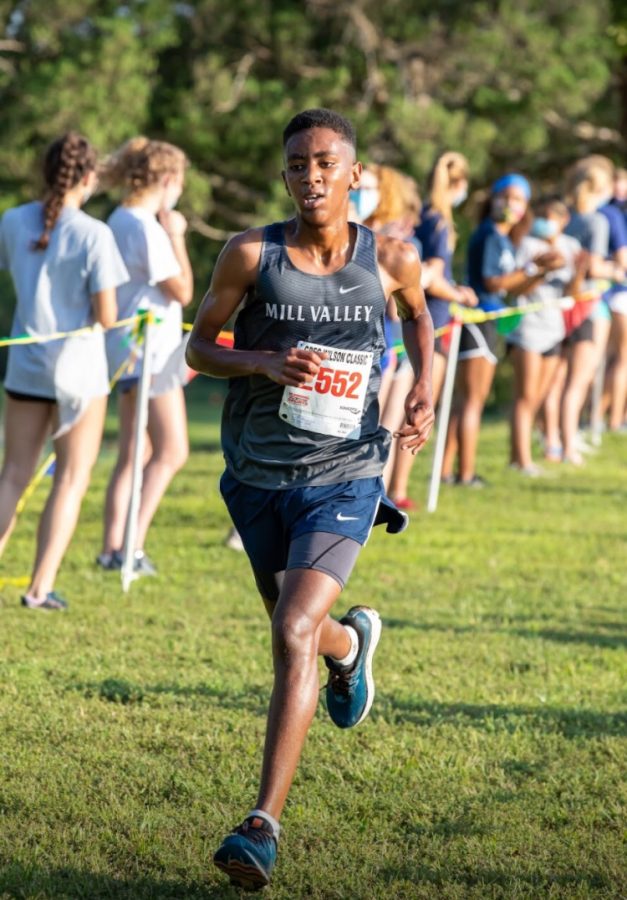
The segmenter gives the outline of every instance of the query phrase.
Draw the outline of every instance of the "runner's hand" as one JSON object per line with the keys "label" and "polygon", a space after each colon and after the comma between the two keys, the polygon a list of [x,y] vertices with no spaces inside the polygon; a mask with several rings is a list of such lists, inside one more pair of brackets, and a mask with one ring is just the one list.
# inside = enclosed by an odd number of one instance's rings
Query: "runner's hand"
{"label": "runner's hand", "polygon": [[533,262],[544,272],[553,271],[563,267],[565,264],[565,260],[562,254],[555,250],[550,250],[534,257]]}
{"label": "runner's hand", "polygon": [[400,446],[401,450],[410,449],[414,455],[419,452],[428,440],[435,421],[435,415],[433,407],[431,387],[427,388],[421,385],[416,385],[408,395],[405,403],[406,423],[398,431],[394,433],[394,437],[400,438]]}
{"label": "runner's hand", "polygon": [[281,385],[297,387],[310,383],[315,380],[323,360],[327,358],[327,353],[319,354],[314,351],[296,348],[291,348],[287,351],[276,352],[268,354],[268,358],[264,363],[264,374],[273,381]]}
{"label": "runner's hand", "polygon": [[457,291],[459,292],[460,298],[458,302],[469,307],[476,307],[479,302],[478,298],[475,292],[471,287],[462,285],[457,285]]}
{"label": "runner's hand", "polygon": [[163,209],[158,212],[157,218],[170,237],[183,236],[187,229],[187,221],[184,215],[179,210],[167,210]]}

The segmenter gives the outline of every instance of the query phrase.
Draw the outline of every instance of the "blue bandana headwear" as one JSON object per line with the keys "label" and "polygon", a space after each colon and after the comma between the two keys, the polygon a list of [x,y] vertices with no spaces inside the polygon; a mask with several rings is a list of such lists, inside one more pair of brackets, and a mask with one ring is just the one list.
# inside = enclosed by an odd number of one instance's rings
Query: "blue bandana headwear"
{"label": "blue bandana headwear", "polygon": [[528,180],[522,175],[517,173],[510,173],[501,177],[494,182],[491,189],[493,195],[501,192],[510,187],[517,187],[524,195],[528,201],[531,196],[531,187]]}

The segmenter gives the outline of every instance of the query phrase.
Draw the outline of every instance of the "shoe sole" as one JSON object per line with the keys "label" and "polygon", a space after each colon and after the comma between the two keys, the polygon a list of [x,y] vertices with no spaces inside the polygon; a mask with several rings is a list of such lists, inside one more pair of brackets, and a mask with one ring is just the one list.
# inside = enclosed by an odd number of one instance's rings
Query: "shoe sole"
{"label": "shoe sole", "polygon": [[230,858],[226,861],[214,858],[214,864],[229,877],[231,885],[249,891],[255,891],[260,890],[269,884],[269,878],[262,870],[251,864],[247,864],[235,858]]}
{"label": "shoe sole", "polygon": [[360,724],[368,715],[372,706],[375,694],[375,686],[372,674],[372,662],[374,654],[380,639],[382,627],[380,616],[373,608],[359,606],[353,608],[350,612],[362,612],[368,617],[371,623],[371,637],[365,660],[365,670],[367,689],[367,701],[361,716],[352,727]]}

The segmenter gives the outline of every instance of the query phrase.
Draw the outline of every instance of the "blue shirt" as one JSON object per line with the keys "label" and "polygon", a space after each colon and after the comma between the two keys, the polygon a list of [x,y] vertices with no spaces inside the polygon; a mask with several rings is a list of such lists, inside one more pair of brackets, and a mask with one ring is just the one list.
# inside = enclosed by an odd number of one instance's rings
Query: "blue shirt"
{"label": "blue shirt", "polygon": [[488,312],[495,311],[504,307],[503,298],[506,294],[506,291],[490,292],[486,287],[484,279],[508,274],[516,269],[515,249],[509,237],[500,233],[491,219],[485,218],[471,236],[468,247],[467,259],[469,283],[479,298],[478,308]]}
{"label": "blue shirt", "polygon": [[598,212],[602,214],[608,220],[609,226],[609,255],[611,256],[619,250],[627,246],[627,227],[624,214],[617,206],[611,203],[607,203],[599,208]]}
{"label": "blue shirt", "polygon": [[[423,211],[421,221],[415,231],[415,236],[421,243],[423,248],[422,259],[427,260],[436,258],[444,261],[444,276],[449,282],[453,283],[452,260],[453,254],[448,245],[449,235],[449,227],[441,214],[427,205]],[[433,320],[434,328],[439,328],[445,325],[450,321],[449,308],[449,301],[437,297],[426,291],[427,304]]]}

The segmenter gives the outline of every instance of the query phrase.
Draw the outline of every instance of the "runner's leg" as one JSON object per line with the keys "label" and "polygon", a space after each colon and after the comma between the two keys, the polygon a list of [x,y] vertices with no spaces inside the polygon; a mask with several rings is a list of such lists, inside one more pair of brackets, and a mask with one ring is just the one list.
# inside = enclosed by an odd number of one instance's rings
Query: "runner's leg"
{"label": "runner's leg", "polygon": [[[390,480],[389,495],[393,500],[403,499],[407,497],[410,474],[417,456],[409,451],[401,452],[397,450]],[[443,383],[446,366],[446,357],[435,352],[433,366],[433,403],[436,408]]]}
{"label": "runner's leg", "polygon": [[152,446],[152,453],[144,471],[137,534],[137,549],[143,549],[147,531],[163,496],[174,475],[184,466],[189,454],[185,400],[182,387],[178,387],[149,401],[148,433]]}
{"label": "runner's leg", "polygon": [[611,394],[609,428],[614,431],[621,428],[624,422],[625,404],[627,396],[627,314],[619,313],[613,313],[612,320],[612,327],[614,343],[616,350],[611,383]]}
{"label": "runner's leg", "polygon": [[510,461],[525,470],[532,465],[531,443],[533,419],[538,403],[542,358],[539,354],[516,347],[512,347],[512,358],[514,370],[514,388],[515,396],[512,414],[511,441],[511,454]]}
{"label": "runner's leg", "polygon": [[33,475],[51,426],[54,405],[46,402],[18,400],[6,395],[5,399],[4,440],[4,459],[0,479],[0,556],[3,551],[15,524],[15,510],[19,500]]}
{"label": "runner's leg", "polygon": [[[318,648],[318,655],[330,656],[336,659],[342,659],[350,652],[351,642],[347,632],[343,625],[327,614],[322,623]],[[285,579],[285,571],[274,573],[263,573],[255,571],[254,573],[257,586],[269,617],[272,619]]]}
{"label": "runner's leg", "polygon": [[119,418],[118,455],[108,486],[105,503],[103,542],[102,552],[106,554],[123,549],[127,517],[131,493],[133,451],[134,447],[134,429],[137,388],[118,393],[118,414]]}
{"label": "runner's leg", "polygon": [[464,367],[466,371],[464,381],[465,394],[459,422],[459,477],[462,482],[470,481],[475,475],[476,452],[478,441],[482,413],[490,391],[496,367],[491,361],[484,357],[474,357],[464,361]]}
{"label": "runner's leg", "polygon": [[92,400],[87,410],[73,428],[54,442],[56,462],[52,488],[39,523],[35,563],[28,594],[35,598],[42,598],[53,589],[57,572],[75,529],[83,497],[88,487],[92,469],[100,448],[108,398],[104,396]]}
{"label": "runner's leg", "polygon": [[562,402],[563,459],[579,464],[583,462],[581,455],[576,447],[576,439],[581,411],[584,404],[587,392],[593,377],[597,358],[597,352],[592,340],[574,342],[570,352],[568,376]]}
{"label": "runner's leg", "polygon": [[[318,701],[319,692],[317,658],[320,651],[320,637],[327,615],[341,592],[341,587],[337,581],[325,573],[311,569],[291,569],[286,572],[278,601],[272,617],[272,634],[274,669],[274,685],[269,711],[260,788],[256,806],[279,820]],[[339,629],[345,630],[339,623],[335,623]]]}

